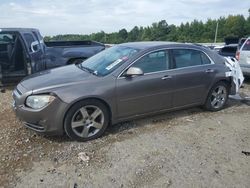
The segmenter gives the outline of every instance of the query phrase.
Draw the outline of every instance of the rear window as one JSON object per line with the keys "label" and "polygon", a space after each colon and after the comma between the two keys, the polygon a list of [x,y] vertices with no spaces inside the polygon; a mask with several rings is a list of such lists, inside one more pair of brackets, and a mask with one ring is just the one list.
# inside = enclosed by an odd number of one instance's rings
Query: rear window
{"label": "rear window", "polygon": [[250,39],[248,39],[245,43],[242,49],[244,51],[250,51]]}

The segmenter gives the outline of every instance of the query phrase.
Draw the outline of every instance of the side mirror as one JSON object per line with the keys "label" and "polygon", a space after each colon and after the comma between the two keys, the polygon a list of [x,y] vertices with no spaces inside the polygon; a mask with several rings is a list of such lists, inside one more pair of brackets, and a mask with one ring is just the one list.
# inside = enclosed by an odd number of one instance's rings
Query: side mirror
{"label": "side mirror", "polygon": [[130,67],[126,72],[125,76],[136,76],[143,75],[144,74],[142,70],[140,68],[136,67]]}
{"label": "side mirror", "polygon": [[35,41],[31,43],[31,51],[34,52],[38,51],[39,49],[39,42],[37,41]]}

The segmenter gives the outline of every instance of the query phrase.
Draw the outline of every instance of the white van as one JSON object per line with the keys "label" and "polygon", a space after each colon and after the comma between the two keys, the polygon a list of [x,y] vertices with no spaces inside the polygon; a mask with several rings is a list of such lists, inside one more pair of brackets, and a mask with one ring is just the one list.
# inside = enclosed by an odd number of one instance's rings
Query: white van
{"label": "white van", "polygon": [[244,43],[236,54],[236,59],[238,60],[242,70],[243,74],[247,76],[250,76],[250,36]]}

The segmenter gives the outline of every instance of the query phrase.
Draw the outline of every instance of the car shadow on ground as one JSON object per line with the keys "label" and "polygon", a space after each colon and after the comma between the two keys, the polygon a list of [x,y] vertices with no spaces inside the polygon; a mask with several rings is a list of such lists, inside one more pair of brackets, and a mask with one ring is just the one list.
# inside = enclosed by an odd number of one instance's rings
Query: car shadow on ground
{"label": "car shadow on ground", "polygon": [[[190,116],[200,114],[206,112],[202,108],[198,107],[194,107],[192,108],[175,111],[162,113],[157,115],[153,115],[140,118],[131,121],[127,121],[110,126],[109,126],[104,134],[101,138],[110,135],[120,134],[124,132],[128,132],[132,129],[137,128],[142,128],[148,125],[148,123],[137,123],[135,122],[141,121],[150,122],[152,125],[158,122],[164,122],[171,121],[171,120]],[[250,97],[241,92],[239,95],[232,97],[230,96],[226,109],[231,108],[237,106],[246,105],[250,106],[250,99],[247,97]],[[42,134],[41,136],[50,141],[57,142],[57,143],[68,142],[74,142],[69,138],[65,135],[61,136],[56,136],[44,135]],[[250,77],[246,77],[244,83],[248,85],[250,84]],[[9,90],[13,90],[15,88],[13,87],[12,87],[3,88],[3,93],[5,89]]]}
{"label": "car shadow on ground", "polygon": [[[116,124],[107,128],[106,134],[116,134],[124,131],[128,131],[130,129],[146,126],[148,124],[139,123],[141,124],[135,124],[134,121],[141,121],[139,120],[151,121],[153,127],[154,125],[153,124],[159,122],[170,121],[172,120],[186,117],[188,119],[189,116],[202,114],[203,113],[217,113],[204,110],[202,107],[192,107],[194,108],[183,109],[175,111],[167,112],[156,115],[153,115],[142,118],[139,118],[135,120],[131,121],[127,121],[123,123]],[[247,100],[243,98],[232,98],[230,97],[226,106],[224,110],[231,108],[236,106],[237,107],[244,105],[246,105],[250,106],[250,101],[248,98]]]}
{"label": "car shadow on ground", "polygon": [[[137,128],[142,129],[150,124],[152,125],[150,125],[153,129],[154,124],[159,123],[169,122],[174,120],[175,119],[186,117],[203,113],[205,111],[201,108],[197,107],[187,109],[174,111],[162,113],[156,115],[152,115],[135,119],[130,121],[126,121],[108,126],[107,130],[105,132],[100,138],[101,139],[111,135],[116,135],[126,133],[131,134],[133,129]],[[51,141],[59,143],[64,142],[74,142],[72,139],[68,138],[66,134],[62,136],[56,136],[44,135],[42,136]],[[90,142],[92,141],[87,141]]]}
{"label": "car shadow on ground", "polygon": [[[194,108],[185,109],[169,112],[167,112],[155,115],[152,115],[144,117],[129,121],[127,121],[109,126],[102,137],[100,139],[104,138],[104,137],[112,135],[116,135],[126,133],[132,133],[135,128],[143,129],[144,127],[148,126],[148,123],[150,123],[153,129],[154,124],[161,122],[166,122],[166,124],[169,122],[175,120],[173,119],[186,118],[188,121],[189,117],[190,117],[204,113],[215,113],[217,112],[212,112],[206,111],[201,107],[192,107]],[[250,105],[250,101],[248,100],[247,102],[243,100],[230,98],[227,105],[226,105],[225,109],[231,108],[236,106],[237,107],[244,105]],[[50,136],[44,135],[47,139],[51,141],[60,143],[63,142],[73,142],[73,140],[72,140],[65,135],[61,136]],[[136,123],[139,122],[141,123]]]}
{"label": "car shadow on ground", "polygon": [[246,84],[250,84],[250,76],[244,76],[244,84],[242,85]]}

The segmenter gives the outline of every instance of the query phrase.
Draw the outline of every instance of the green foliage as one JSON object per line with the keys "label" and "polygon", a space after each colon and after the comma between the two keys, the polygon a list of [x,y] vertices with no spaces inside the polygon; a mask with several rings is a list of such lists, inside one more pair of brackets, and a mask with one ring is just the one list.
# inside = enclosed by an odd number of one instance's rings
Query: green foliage
{"label": "green foliage", "polygon": [[119,43],[137,41],[168,41],[191,42],[213,42],[217,23],[218,21],[218,31],[217,42],[223,42],[226,37],[232,36],[241,38],[242,37],[246,37],[250,35],[250,9],[248,9],[249,15],[247,19],[242,15],[230,15],[227,17],[221,17],[218,19],[209,19],[205,22],[197,20],[191,21],[193,22],[182,23],[178,26],[172,25],[168,25],[167,20],[162,20],[158,23],[154,23],[150,26],[144,27],[140,27],[136,26],[130,31],[128,31],[124,28],[117,32],[110,33],[106,33],[102,31],[88,35],[76,35],[74,34],[58,35],[51,37],[47,35],[44,39],[45,41],[76,40],[92,40],[101,42],[106,43],[114,44]]}

